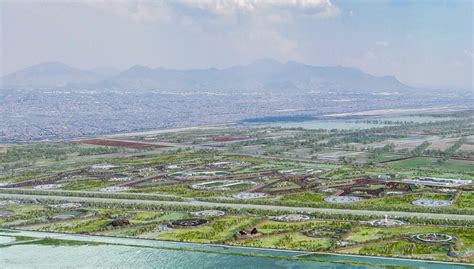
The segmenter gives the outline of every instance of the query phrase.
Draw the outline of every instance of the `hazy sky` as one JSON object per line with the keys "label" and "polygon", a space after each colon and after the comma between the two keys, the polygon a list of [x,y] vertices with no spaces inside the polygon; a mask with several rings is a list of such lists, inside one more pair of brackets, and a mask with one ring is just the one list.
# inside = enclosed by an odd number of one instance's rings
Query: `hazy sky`
{"label": "hazy sky", "polygon": [[70,1],[1,1],[1,29],[0,50],[2,75],[40,62],[57,61],[81,68],[109,66],[124,69],[136,64],[147,65],[152,67],[189,68],[226,67],[239,64],[246,64],[260,58],[267,57],[283,61],[292,60],[314,65],[339,65],[357,67],[374,75],[394,75],[403,82],[413,85],[472,88],[473,66],[473,5],[471,1],[441,1],[435,0],[413,1],[394,0],[348,1],[326,0],[253,0],[203,1],[199,0],[151,1],[108,1],[104,0]]}

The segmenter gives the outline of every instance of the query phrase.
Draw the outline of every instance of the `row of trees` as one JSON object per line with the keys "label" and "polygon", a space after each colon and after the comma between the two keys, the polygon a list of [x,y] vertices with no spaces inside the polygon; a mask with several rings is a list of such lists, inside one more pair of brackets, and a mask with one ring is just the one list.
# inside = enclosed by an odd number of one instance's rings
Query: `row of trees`
{"label": "row of trees", "polygon": [[441,158],[437,161],[441,163],[447,161],[462,145],[463,144],[465,143],[466,139],[463,137],[458,140],[450,147],[444,151],[441,157]]}

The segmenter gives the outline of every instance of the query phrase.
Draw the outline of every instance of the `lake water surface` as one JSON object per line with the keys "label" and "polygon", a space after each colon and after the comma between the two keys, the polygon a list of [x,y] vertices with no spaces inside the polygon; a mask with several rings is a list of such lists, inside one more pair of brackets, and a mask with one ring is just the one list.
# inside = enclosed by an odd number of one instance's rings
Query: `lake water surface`
{"label": "lake water surface", "polygon": [[[389,126],[394,124],[396,122],[405,122],[422,123],[444,121],[454,119],[450,117],[417,116],[390,116],[384,117],[376,116],[366,117],[348,118],[346,117],[330,119],[327,117],[316,118],[307,116],[305,117],[268,117],[244,120],[243,123],[252,125],[265,126],[288,128],[320,129],[325,129],[329,130],[334,129],[344,130],[365,129]],[[370,120],[389,121],[393,123],[381,123],[367,122],[363,120]]]}

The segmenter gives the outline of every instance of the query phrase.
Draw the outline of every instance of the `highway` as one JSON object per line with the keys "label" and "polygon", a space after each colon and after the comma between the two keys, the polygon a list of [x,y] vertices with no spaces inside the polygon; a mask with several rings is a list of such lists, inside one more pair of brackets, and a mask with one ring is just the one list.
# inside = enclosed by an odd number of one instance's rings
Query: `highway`
{"label": "highway", "polygon": [[196,206],[213,208],[218,207],[222,208],[243,209],[257,209],[277,211],[285,211],[305,213],[317,213],[342,214],[365,215],[373,215],[382,216],[387,215],[393,218],[400,217],[416,217],[432,219],[440,219],[467,220],[474,221],[474,215],[439,214],[431,213],[409,212],[385,211],[361,210],[323,208],[295,207],[272,205],[243,204],[229,203],[209,202],[192,200],[190,201],[165,201],[124,199],[106,198],[84,197],[59,196],[55,195],[37,195],[0,193],[0,198],[13,199],[27,198],[38,199],[50,199],[54,200],[76,202],[96,202],[117,203],[140,204],[167,205]]}

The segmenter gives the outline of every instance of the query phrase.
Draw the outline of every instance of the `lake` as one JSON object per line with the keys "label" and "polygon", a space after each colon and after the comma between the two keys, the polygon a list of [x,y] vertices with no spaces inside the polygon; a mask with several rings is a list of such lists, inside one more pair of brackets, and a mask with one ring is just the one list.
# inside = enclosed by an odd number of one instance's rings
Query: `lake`
{"label": "lake", "polygon": [[455,119],[451,117],[416,116],[389,116],[385,117],[377,116],[373,116],[341,117],[337,117],[333,119],[329,119],[329,117],[295,116],[290,116],[286,117],[268,117],[249,119],[240,122],[245,125],[266,126],[274,127],[291,128],[318,129],[328,129],[326,130],[335,129],[344,130],[365,129],[389,126],[396,124],[365,122],[363,120],[373,120],[397,122],[405,122],[422,123],[444,121]]}

